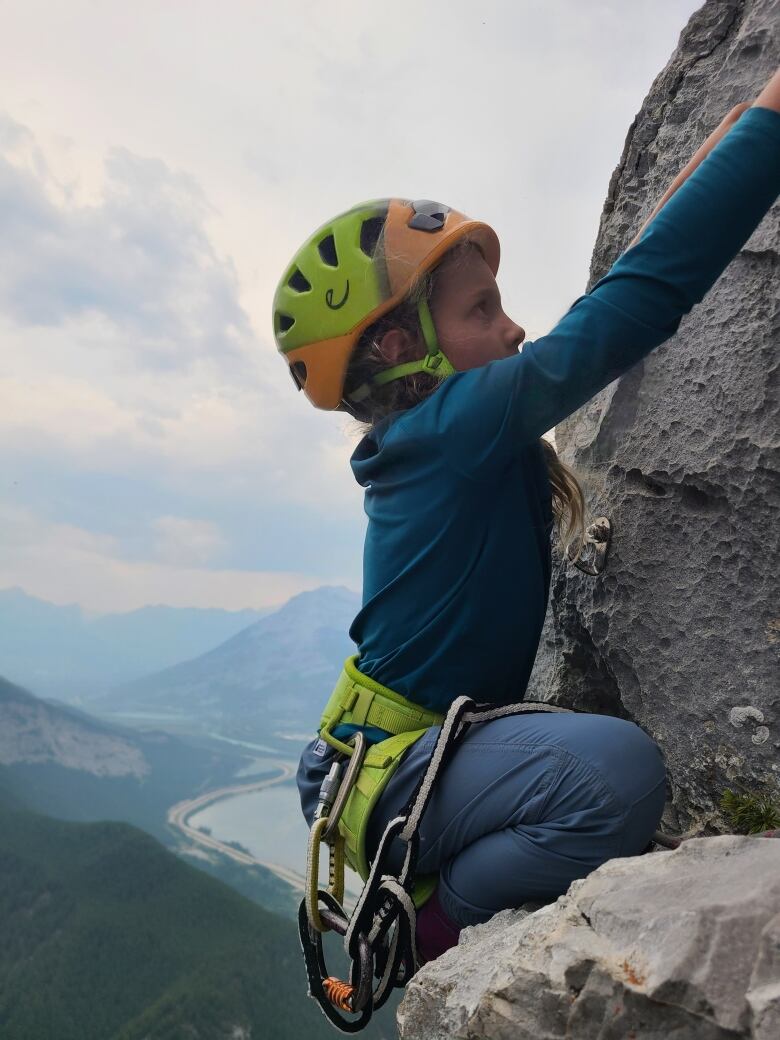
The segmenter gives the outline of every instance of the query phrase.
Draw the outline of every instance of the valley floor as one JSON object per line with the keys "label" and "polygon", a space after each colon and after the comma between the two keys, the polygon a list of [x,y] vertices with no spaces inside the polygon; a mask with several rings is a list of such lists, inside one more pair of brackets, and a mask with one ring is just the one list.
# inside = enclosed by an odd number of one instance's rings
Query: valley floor
{"label": "valley floor", "polygon": [[277,775],[245,784],[233,785],[209,791],[193,799],[185,800],[171,807],[167,815],[168,823],[191,841],[206,848],[217,851],[246,866],[260,865],[264,867],[299,891],[304,891],[305,881],[303,875],[285,866],[257,858],[226,843],[199,829],[192,827],[189,822],[192,816],[214,803],[271,787],[289,780],[295,774],[291,763],[280,761],[268,763],[279,768]]}

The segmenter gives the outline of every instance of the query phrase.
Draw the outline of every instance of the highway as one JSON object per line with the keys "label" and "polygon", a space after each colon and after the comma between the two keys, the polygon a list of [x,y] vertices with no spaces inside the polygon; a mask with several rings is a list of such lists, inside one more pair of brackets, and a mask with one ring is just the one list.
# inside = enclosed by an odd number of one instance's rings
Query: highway
{"label": "highway", "polygon": [[[192,815],[217,801],[270,787],[288,780],[294,775],[295,771],[291,764],[283,761],[273,761],[268,764],[278,767],[279,771],[278,775],[249,783],[225,787],[206,792],[194,799],[182,801],[168,809],[167,822],[180,831],[190,840],[206,848],[217,851],[239,863],[250,866],[257,865],[265,867],[297,890],[303,892],[305,887],[304,876],[286,867],[267,861],[258,859],[249,854],[238,850],[190,826],[188,821]],[[302,862],[306,851],[302,850]]]}

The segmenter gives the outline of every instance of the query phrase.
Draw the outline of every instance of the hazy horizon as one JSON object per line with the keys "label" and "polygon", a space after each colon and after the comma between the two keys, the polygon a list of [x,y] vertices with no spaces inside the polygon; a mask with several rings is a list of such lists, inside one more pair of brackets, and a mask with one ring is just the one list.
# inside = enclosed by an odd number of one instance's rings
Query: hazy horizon
{"label": "hazy horizon", "polygon": [[[113,610],[91,610],[74,601],[59,602],[29,593],[19,586],[0,586],[0,595],[9,592],[17,592],[29,598],[51,606],[65,608],[78,608],[84,616],[92,620],[113,615],[122,615],[148,609],[195,610],[216,610],[235,614],[248,611],[271,613],[279,609],[300,593],[296,592],[282,600],[262,607],[243,607],[227,608],[208,606],[194,606],[190,605],[176,606],[161,602],[144,604],[139,607],[134,607],[127,610],[123,609]],[[343,585],[341,586],[359,597],[361,588]],[[323,582],[315,588],[340,587],[332,583]],[[304,589],[303,591],[314,591],[317,589]]]}

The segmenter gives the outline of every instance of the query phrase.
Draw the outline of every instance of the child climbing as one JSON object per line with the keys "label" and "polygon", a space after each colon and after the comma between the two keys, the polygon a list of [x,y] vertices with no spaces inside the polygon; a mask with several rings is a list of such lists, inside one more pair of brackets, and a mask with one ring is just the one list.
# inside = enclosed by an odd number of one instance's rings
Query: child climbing
{"label": "child climbing", "polygon": [[[319,737],[304,748],[297,776],[303,814],[313,824],[323,782],[335,763],[351,755],[356,732],[374,749],[387,748],[386,764],[365,772],[364,804],[343,816],[348,854],[365,869],[374,860],[384,829],[408,803],[428,765],[443,719],[456,697],[466,695],[482,706],[522,702],[538,646],[550,588],[553,527],[564,550],[583,545],[583,498],[576,480],[542,436],[677,331],[681,320],[707,293],[762,219],[780,192],[780,70],[752,103],[735,107],[682,171],[631,245],[590,292],[578,298],[549,334],[529,344],[523,328],[505,313],[498,288],[499,242],[493,229],[437,202],[392,199],[364,203],[326,223],[301,248],[285,272],[274,299],[275,338],[297,385],[317,408],[344,411],[364,424],[364,435],[350,459],[355,478],[365,490],[366,529],[362,605],[349,630],[358,652],[348,660],[322,719]],[[436,780],[419,826],[418,874],[435,874],[438,884],[417,915],[418,960],[431,960],[456,943],[461,929],[528,901],[551,901],[607,859],[642,853],[658,825],[665,798],[665,770],[659,746],[633,722],[604,715],[537,711],[495,718],[469,727]],[[396,841],[389,864],[398,870],[405,851]]]}

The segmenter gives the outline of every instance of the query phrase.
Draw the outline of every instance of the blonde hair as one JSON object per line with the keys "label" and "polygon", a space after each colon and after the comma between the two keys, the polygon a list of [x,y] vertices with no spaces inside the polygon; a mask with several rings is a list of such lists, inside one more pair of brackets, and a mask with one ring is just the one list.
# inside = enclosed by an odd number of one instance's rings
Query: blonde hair
{"label": "blonde hair", "polygon": [[[347,369],[342,406],[357,422],[357,433],[369,434],[380,420],[395,412],[410,409],[432,395],[441,384],[441,379],[426,372],[413,373],[382,385],[372,386],[371,379],[394,364],[382,351],[380,343],[385,333],[391,329],[403,329],[414,340],[419,340],[420,334],[417,301],[421,295],[430,300],[435,292],[437,272],[445,265],[459,260],[467,248],[478,248],[466,239],[449,252],[444,262],[418,279],[405,299],[394,309],[363,332]],[[559,457],[554,446],[544,438],[540,438],[551,485],[553,515],[557,537],[563,554],[573,561],[579,557],[585,541],[584,519],[585,507],[583,492],[576,475]],[[370,385],[370,393],[358,403],[350,401],[348,395],[365,384]]]}
{"label": "blonde hair", "polygon": [[551,485],[552,497],[552,508],[556,531],[562,554],[573,562],[579,559],[585,543],[585,503],[582,488],[575,472],[560,459],[554,446],[543,437],[540,441],[544,453]]}

